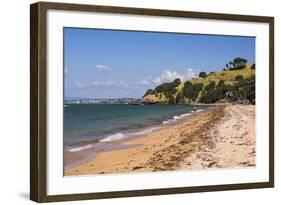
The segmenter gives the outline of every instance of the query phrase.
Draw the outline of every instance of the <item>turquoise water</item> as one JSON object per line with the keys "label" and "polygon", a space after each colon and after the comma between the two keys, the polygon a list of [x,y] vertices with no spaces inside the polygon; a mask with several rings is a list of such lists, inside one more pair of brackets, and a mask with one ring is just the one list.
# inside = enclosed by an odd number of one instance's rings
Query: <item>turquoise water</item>
{"label": "turquoise water", "polygon": [[[191,114],[194,106],[188,105],[142,105],[108,104],[72,104],[64,106],[64,145],[67,146],[83,142],[92,142],[96,141],[103,142],[122,139],[131,134],[144,134],[149,132],[159,125],[165,125],[181,119]],[[196,106],[199,111],[207,107],[205,104],[201,106]]]}

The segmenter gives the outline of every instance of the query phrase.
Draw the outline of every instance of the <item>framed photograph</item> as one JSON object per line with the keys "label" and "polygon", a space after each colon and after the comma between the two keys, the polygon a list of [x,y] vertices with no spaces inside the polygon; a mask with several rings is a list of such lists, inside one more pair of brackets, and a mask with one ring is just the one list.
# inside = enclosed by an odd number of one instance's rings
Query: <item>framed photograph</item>
{"label": "framed photograph", "polygon": [[274,187],[274,17],[271,17],[134,8],[40,2],[31,5],[30,33],[31,93],[30,180],[31,201],[43,202],[184,193]]}

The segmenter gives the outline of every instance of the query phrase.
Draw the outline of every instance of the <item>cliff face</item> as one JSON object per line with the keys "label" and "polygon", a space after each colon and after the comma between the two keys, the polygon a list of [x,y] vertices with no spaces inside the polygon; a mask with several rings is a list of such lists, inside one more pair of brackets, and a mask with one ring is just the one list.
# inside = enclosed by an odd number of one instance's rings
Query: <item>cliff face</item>
{"label": "cliff face", "polygon": [[158,86],[157,87],[146,92],[142,99],[142,103],[156,104],[154,103],[173,104],[200,103],[232,102],[242,98],[247,99],[254,103],[255,93],[255,69],[254,65],[247,64],[243,68],[235,69],[230,70],[230,69],[214,72],[209,73],[208,75],[203,77],[193,78],[189,81],[180,82],[179,78],[170,83],[165,83]]}

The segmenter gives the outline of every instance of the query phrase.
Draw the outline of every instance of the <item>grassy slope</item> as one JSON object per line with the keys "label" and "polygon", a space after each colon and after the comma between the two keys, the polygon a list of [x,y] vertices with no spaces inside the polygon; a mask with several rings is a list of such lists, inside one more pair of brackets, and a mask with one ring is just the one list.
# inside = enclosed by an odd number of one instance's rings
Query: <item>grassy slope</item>
{"label": "grassy slope", "polygon": [[[231,85],[235,83],[235,78],[237,75],[241,75],[245,78],[247,78],[255,74],[255,70],[252,70],[250,64],[247,64],[245,68],[240,70],[234,70],[230,71],[230,70],[223,71],[219,71],[215,72],[207,77],[208,78],[192,78],[191,81],[192,84],[198,83],[202,83],[205,87],[210,81],[213,81],[217,83],[221,80],[224,80],[226,85],[227,84]],[[143,98],[143,101],[148,102],[157,102],[164,103],[168,101],[163,93],[161,99],[159,94],[158,93],[158,97],[154,95],[148,95]],[[183,82],[177,87],[177,91],[174,97],[182,90],[184,86],[184,82]],[[201,93],[201,90],[200,92],[197,100],[197,102],[200,97]]]}
{"label": "grassy slope", "polygon": [[204,86],[210,82],[210,81],[214,81],[217,83],[221,80],[225,80],[225,84],[232,84],[235,82],[235,78],[237,75],[241,75],[245,78],[247,78],[254,74],[255,74],[255,70],[253,70],[251,69],[251,65],[247,64],[245,68],[240,70],[235,70],[229,71],[231,70],[223,71],[219,71],[214,73],[210,75],[206,78],[194,78],[190,81],[194,84],[195,83],[203,83]]}

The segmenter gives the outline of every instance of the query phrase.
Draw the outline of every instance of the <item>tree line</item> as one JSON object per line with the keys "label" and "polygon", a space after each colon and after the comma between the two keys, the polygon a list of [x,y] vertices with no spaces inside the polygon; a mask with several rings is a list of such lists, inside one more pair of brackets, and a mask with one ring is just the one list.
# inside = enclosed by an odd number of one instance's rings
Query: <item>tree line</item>
{"label": "tree line", "polygon": [[[159,95],[165,95],[168,104],[180,104],[196,102],[203,103],[229,102],[245,101],[252,104],[255,104],[255,75],[245,78],[241,75],[237,75],[234,80],[232,84],[226,84],[224,80],[220,80],[216,83],[215,81],[209,81],[205,86],[201,83],[193,83],[190,81],[185,81],[184,84],[183,89],[178,91],[177,88],[181,83],[181,80],[178,78],[172,82],[168,83],[164,83],[158,86],[153,90],[151,89],[147,90],[144,96],[151,95],[155,95],[161,98]],[[230,70],[240,69],[245,67],[247,60],[239,57],[230,62],[226,67]],[[199,73],[199,78],[207,78],[208,76],[206,72],[203,71]],[[251,69],[255,69],[255,64],[251,64]],[[211,72],[210,74],[215,72]]]}

